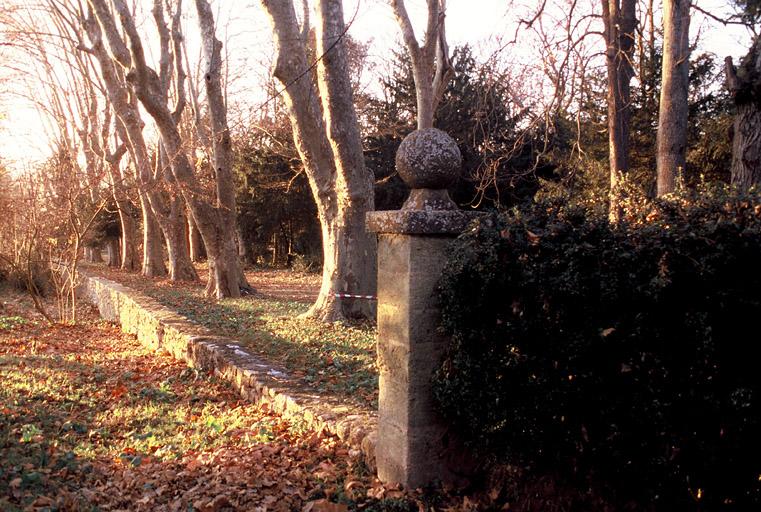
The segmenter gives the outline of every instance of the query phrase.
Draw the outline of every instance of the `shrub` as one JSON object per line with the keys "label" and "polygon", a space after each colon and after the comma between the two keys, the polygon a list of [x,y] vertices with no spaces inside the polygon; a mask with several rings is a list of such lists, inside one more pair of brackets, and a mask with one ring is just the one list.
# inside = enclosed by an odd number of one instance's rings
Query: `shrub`
{"label": "shrub", "polygon": [[724,190],[704,187],[698,192],[658,201],[614,228],[602,215],[552,200],[482,223],[460,238],[440,284],[444,328],[452,338],[451,350],[437,378],[436,395],[445,413],[478,450],[540,472],[554,472],[577,483],[600,489],[611,500],[662,510],[675,510],[760,507],[761,501],[761,374],[759,370],[761,302],[761,202],[758,197],[731,196]]}

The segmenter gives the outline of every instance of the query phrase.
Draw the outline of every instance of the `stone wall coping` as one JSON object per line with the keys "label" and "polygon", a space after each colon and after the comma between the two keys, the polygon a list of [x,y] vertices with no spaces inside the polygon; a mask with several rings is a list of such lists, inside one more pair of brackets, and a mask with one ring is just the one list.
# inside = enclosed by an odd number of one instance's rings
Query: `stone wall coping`
{"label": "stone wall coping", "polygon": [[370,468],[375,469],[375,447],[377,436],[377,412],[360,412],[334,398],[320,396],[283,368],[250,353],[243,344],[236,340],[221,336],[164,306],[157,301],[123,285],[101,277],[91,276],[83,269],[80,273],[83,282],[77,290],[80,295],[97,307],[102,318],[119,324],[123,331],[135,335],[142,344],[154,350],[167,352],[177,359],[185,361],[189,366],[211,372],[232,384],[244,399],[257,403],[265,403],[273,410],[287,417],[299,419],[315,430],[323,430],[335,435],[362,456]]}
{"label": "stone wall coping", "polygon": [[368,212],[366,216],[366,228],[368,232],[392,234],[445,235],[458,235],[464,232],[470,223],[475,219],[488,215],[487,213],[471,211],[455,210],[441,210],[431,209],[429,210],[396,210]]}

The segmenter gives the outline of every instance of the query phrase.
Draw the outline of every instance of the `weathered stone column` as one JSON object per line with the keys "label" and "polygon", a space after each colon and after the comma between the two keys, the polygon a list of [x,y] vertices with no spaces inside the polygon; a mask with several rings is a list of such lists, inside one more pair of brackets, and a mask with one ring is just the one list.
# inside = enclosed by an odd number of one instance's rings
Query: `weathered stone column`
{"label": "weathered stone column", "polygon": [[410,489],[440,482],[457,483],[462,469],[462,453],[435,409],[430,380],[442,360],[447,341],[438,331],[440,316],[435,288],[446,261],[446,252],[449,242],[463,231],[476,214],[459,210],[449,196],[446,189],[460,173],[461,157],[457,144],[444,132],[431,128],[413,132],[402,142],[396,157],[396,171],[413,190],[401,210],[372,212],[367,214],[367,229],[378,234],[378,361],[380,370],[379,426],[376,453],[378,476],[383,482],[397,482]]}

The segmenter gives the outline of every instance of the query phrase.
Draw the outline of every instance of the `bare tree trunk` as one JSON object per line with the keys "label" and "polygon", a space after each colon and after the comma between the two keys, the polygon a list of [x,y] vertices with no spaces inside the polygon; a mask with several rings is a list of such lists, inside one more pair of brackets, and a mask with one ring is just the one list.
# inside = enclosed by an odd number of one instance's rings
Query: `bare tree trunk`
{"label": "bare tree trunk", "polygon": [[167,270],[164,261],[161,239],[161,232],[153,212],[144,195],[140,193],[140,198],[143,228],[143,252],[142,275],[149,277],[162,277],[167,275]]}
{"label": "bare tree trunk", "polygon": [[112,194],[119,216],[121,236],[120,241],[120,268],[129,271],[136,270],[138,266],[136,229],[135,220],[132,216],[132,204],[125,191],[124,181],[119,169],[119,162],[126,151],[126,144],[122,144],[113,154],[107,154],[104,147],[103,156],[107,163],[111,184]]}
{"label": "bare tree trunk", "polygon": [[[165,240],[169,265],[169,277],[171,281],[198,281],[198,275],[192,262],[187,241],[187,222],[185,216],[185,205],[181,194],[175,192],[176,182],[170,172],[163,149],[160,144],[156,157],[156,170],[149,187],[162,182],[169,186],[170,192],[162,194],[155,191],[149,192],[148,196]],[[168,202],[169,208],[163,208]]]}
{"label": "bare tree trunk", "polygon": [[170,274],[171,281],[194,281],[198,280],[198,276],[191,259],[187,239],[187,220],[185,216],[185,206],[181,195],[176,195],[171,201],[171,210],[166,221],[166,228],[162,228],[167,244],[167,250],[169,262]]}
{"label": "bare tree trunk", "polygon": [[[341,270],[339,279],[333,285],[331,290],[359,294],[375,295],[376,282],[376,236],[365,230],[365,217],[367,212],[374,210],[373,178],[365,167],[359,126],[355,110],[344,45],[339,42],[346,29],[342,7],[342,0],[320,0],[318,4],[317,43],[318,54],[323,56],[318,65],[318,85],[322,102],[327,136],[337,171],[335,186],[337,205],[337,224],[332,231],[333,239],[328,247],[323,246],[325,259],[336,262],[333,271],[338,277],[337,269]],[[344,302],[344,314],[371,318],[374,312],[372,303],[363,299]],[[322,315],[323,309],[316,303],[307,314],[318,318]],[[329,264],[323,270],[323,284],[325,281],[325,271],[332,272]]]}
{"label": "bare tree trunk", "polygon": [[119,267],[120,263],[120,256],[119,251],[120,245],[119,240],[115,238],[112,238],[107,241],[107,263],[109,267]]}
{"label": "bare tree trunk", "polygon": [[629,139],[630,99],[630,81],[634,74],[632,62],[635,39],[636,15],[636,0],[602,0],[602,9],[606,46],[607,92],[610,181],[610,217],[615,221],[621,216],[620,177],[629,172]]}
{"label": "bare tree trunk", "polygon": [[213,151],[213,162],[216,190],[218,220],[224,228],[216,232],[218,239],[217,244],[223,250],[210,255],[210,287],[213,278],[217,297],[222,293],[228,293],[222,289],[248,288],[240,263],[236,239],[237,233],[237,219],[235,190],[233,174],[233,156],[231,138],[227,121],[227,110],[222,89],[222,58],[221,54],[222,44],[216,37],[213,13],[207,0],[195,0],[196,7],[203,44],[203,51],[206,61],[205,85],[211,123],[211,135]]}
{"label": "bare tree trunk", "polygon": [[240,224],[239,222],[236,228],[236,241],[238,249],[238,253],[239,261],[243,262],[247,262],[250,252],[246,244]]}
{"label": "bare tree trunk", "polygon": [[761,38],[757,35],[747,55],[743,58],[739,70],[735,70],[730,56],[725,59],[725,67],[727,87],[734,98],[737,109],[735,116],[733,128],[733,142],[731,172],[731,183],[742,191],[746,191],[761,184],[761,108],[759,104],[757,91],[761,90],[761,42]]}
{"label": "bare tree trunk", "polygon": [[322,231],[323,263],[322,283],[318,298],[306,315],[326,321],[342,320],[348,315],[369,313],[367,304],[340,303],[334,295],[339,291],[359,294],[372,293],[375,285],[374,273],[375,245],[364,232],[364,215],[373,205],[372,187],[363,164],[357,126],[341,39],[345,31],[340,0],[321,0],[318,7],[320,14],[318,45],[322,54],[318,67],[321,95],[316,89],[308,70],[306,46],[307,27],[299,30],[292,1],[261,0],[271,20],[277,53],[274,75],[286,87],[285,96],[295,144],[305,167],[317,209]]}
{"label": "bare tree trunk", "polygon": [[190,252],[190,257],[193,262],[199,262],[206,259],[206,253],[202,238],[200,233],[191,214],[187,212],[189,246]]}
{"label": "bare tree trunk", "polygon": [[678,175],[685,170],[686,162],[689,80],[689,31],[691,0],[663,0],[663,28],[664,32],[662,74],[659,114],[659,124],[657,136],[657,196],[674,192]]}
{"label": "bare tree trunk", "polygon": [[135,222],[131,215],[129,210],[125,204],[120,205],[116,204],[119,210],[120,226],[121,224],[120,253],[121,258],[120,265],[120,269],[131,271],[136,270],[138,265],[137,258],[136,233]]}

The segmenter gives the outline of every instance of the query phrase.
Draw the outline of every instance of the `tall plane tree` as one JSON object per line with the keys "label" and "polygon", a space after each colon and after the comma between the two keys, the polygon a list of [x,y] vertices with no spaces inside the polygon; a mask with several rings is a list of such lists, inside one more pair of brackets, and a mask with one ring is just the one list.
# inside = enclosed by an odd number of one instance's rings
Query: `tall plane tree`
{"label": "tall plane tree", "polygon": [[657,195],[660,196],[674,191],[678,174],[684,171],[686,163],[689,79],[689,33],[691,0],[663,0],[663,26],[664,38],[663,43],[662,78],[659,111],[659,120],[657,138]]}
{"label": "tall plane tree", "polygon": [[[282,86],[295,144],[304,166],[317,207],[322,233],[323,261],[322,283],[318,299],[305,315],[327,321],[341,320],[347,316],[368,316],[373,312],[366,301],[337,300],[335,293],[374,294],[376,246],[375,238],[364,231],[365,213],[374,209],[372,177],[364,165],[359,127],[354,106],[344,42],[346,31],[341,0],[317,0],[316,46],[317,63],[310,63],[308,59],[309,20],[307,8],[300,28],[292,0],[260,0],[270,18],[276,50],[276,60],[273,73]],[[317,66],[317,85],[311,71]]]}

